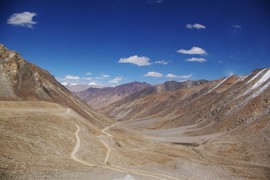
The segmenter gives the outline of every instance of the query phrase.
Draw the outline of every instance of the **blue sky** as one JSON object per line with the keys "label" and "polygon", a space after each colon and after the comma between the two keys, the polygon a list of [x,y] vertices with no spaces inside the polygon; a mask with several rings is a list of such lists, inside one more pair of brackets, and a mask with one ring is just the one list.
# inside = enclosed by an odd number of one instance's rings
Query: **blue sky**
{"label": "blue sky", "polygon": [[246,74],[257,68],[270,67],[269,57],[270,49],[270,2],[266,0],[151,0],[60,0],[1,0],[0,5],[0,42],[10,49],[16,50],[27,60],[50,71],[60,82],[95,84],[100,84],[108,86],[113,86],[134,81],[142,81],[155,84],[170,80],[178,81],[204,79],[212,80],[233,74]]}

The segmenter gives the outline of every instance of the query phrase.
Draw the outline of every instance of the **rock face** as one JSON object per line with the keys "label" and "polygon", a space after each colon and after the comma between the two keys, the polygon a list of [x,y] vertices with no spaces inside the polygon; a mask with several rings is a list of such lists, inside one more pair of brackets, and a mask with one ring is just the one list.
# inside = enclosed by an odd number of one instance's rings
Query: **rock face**
{"label": "rock face", "polygon": [[103,107],[119,100],[129,95],[151,86],[150,84],[138,82],[134,82],[126,84],[115,87],[95,88],[90,88],[84,91],[74,93],[79,97],[79,98],[86,102],[94,108],[99,109]]}
{"label": "rock face", "polygon": [[[0,85],[0,100],[39,101],[45,101],[57,103],[71,108],[73,109],[86,118],[95,121],[94,118],[89,115],[89,113],[94,115],[101,116],[101,115],[95,112],[92,108],[88,106],[77,98],[62,85],[58,82],[55,79],[49,72],[39,67],[28,62],[22,58],[20,54],[14,51],[9,50],[3,46],[5,45],[0,44]],[[104,116],[104,123],[106,123],[106,119]],[[86,111],[82,110],[86,108]]]}
{"label": "rock face", "polygon": [[58,101],[58,95],[62,96],[61,95],[61,91],[66,94],[71,95],[67,89],[61,85],[51,76],[49,72],[24,60],[17,52],[8,50],[2,45],[0,45],[0,61],[1,85],[0,98],[3,99],[26,100],[37,100]]}

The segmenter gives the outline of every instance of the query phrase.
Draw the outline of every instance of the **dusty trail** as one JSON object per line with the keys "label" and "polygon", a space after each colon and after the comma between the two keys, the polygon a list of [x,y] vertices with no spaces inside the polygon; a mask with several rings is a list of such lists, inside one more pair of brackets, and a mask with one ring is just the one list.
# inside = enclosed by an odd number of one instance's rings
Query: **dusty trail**
{"label": "dusty trail", "polygon": [[80,139],[78,135],[79,131],[80,131],[80,127],[76,124],[76,128],[77,128],[76,132],[74,133],[76,138],[76,144],[71,154],[70,155],[73,160],[80,163],[84,164],[88,166],[94,167],[98,167],[97,165],[89,163],[85,161],[79,159],[76,155],[76,154],[78,151],[80,147]]}
{"label": "dusty trail", "polygon": [[106,132],[107,130],[119,124],[119,122],[116,123],[110,126],[105,127],[102,131],[102,133],[110,137],[112,137],[112,135]]}
{"label": "dusty trail", "polygon": [[104,146],[105,146],[107,150],[104,162],[104,164],[108,164],[108,161],[110,156],[111,150],[109,146],[105,143],[106,142],[101,139],[99,139]]}
{"label": "dusty trail", "polygon": [[[171,179],[178,180],[178,178],[162,174],[155,173],[132,169],[119,167],[117,166],[112,165],[108,166],[104,166],[92,164],[80,159],[76,156],[76,154],[79,150],[80,146],[80,139],[78,134],[80,130],[80,128],[77,124],[75,125],[77,129],[75,133],[74,134],[76,138],[76,144],[73,150],[70,155],[73,160],[79,163],[81,163],[88,166],[93,167],[101,168],[115,171],[125,173],[130,173],[144,176],[151,177],[157,179],[163,180],[167,179]],[[110,147],[107,144],[103,141],[104,146],[106,144],[106,149],[111,151]],[[110,126],[109,125],[107,129],[105,128],[104,128],[103,132],[117,124],[114,124]],[[111,137],[113,136],[106,132],[104,134]],[[111,154],[109,153],[108,153],[106,154]]]}
{"label": "dusty trail", "polygon": [[65,115],[66,115],[70,113],[70,109],[68,108],[67,107],[66,112],[57,114],[58,115],[62,115],[60,116]]}

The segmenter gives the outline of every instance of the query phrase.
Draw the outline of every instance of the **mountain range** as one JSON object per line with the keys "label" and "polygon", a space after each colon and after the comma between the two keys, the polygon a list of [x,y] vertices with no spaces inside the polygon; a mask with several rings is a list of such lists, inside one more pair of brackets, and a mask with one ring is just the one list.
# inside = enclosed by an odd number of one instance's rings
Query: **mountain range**
{"label": "mountain range", "polygon": [[179,82],[171,81],[158,85],[136,82],[108,88],[90,88],[83,91],[71,93],[66,87],[62,85],[47,71],[26,61],[19,53],[10,50],[0,45],[0,161],[0,179],[190,179],[270,179],[270,68],[257,69],[247,75],[239,76],[235,75],[212,81],[203,80]]}

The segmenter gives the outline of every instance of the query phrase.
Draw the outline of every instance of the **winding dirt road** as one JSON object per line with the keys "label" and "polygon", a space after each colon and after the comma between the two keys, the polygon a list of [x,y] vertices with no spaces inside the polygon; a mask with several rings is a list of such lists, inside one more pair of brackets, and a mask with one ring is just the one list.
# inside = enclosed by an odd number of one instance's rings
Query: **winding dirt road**
{"label": "winding dirt road", "polygon": [[99,139],[104,146],[105,146],[107,150],[104,162],[104,164],[108,164],[108,161],[110,156],[111,150],[109,146],[105,143],[106,142],[101,139]]}
{"label": "winding dirt road", "polygon": [[[92,164],[80,159],[76,156],[76,154],[79,150],[80,146],[80,138],[78,134],[81,129],[80,128],[77,124],[75,125],[77,129],[75,133],[74,134],[76,138],[76,144],[73,150],[70,155],[73,160],[75,161],[91,167],[96,167],[111,170],[124,173],[130,173],[139,175],[144,176],[151,177],[157,179],[163,180],[168,179],[178,180],[178,178],[177,178],[163,174],[156,173],[143,171],[134,169],[124,168],[112,165],[108,166],[104,166]],[[106,165],[111,151],[110,147],[107,145],[105,141],[101,141],[104,146],[106,147],[107,151],[105,161],[105,163]],[[105,131],[116,125],[117,123],[103,129],[102,132],[107,136],[111,137],[113,136]],[[107,162],[106,160],[107,158]]]}
{"label": "winding dirt road", "polygon": [[76,154],[78,151],[80,147],[80,139],[78,135],[79,131],[80,131],[80,127],[76,124],[76,128],[77,128],[76,132],[74,133],[76,138],[76,144],[71,154],[70,154],[72,159],[77,162],[84,164],[88,166],[94,167],[98,167],[98,166],[87,162],[79,159],[76,155]]}

